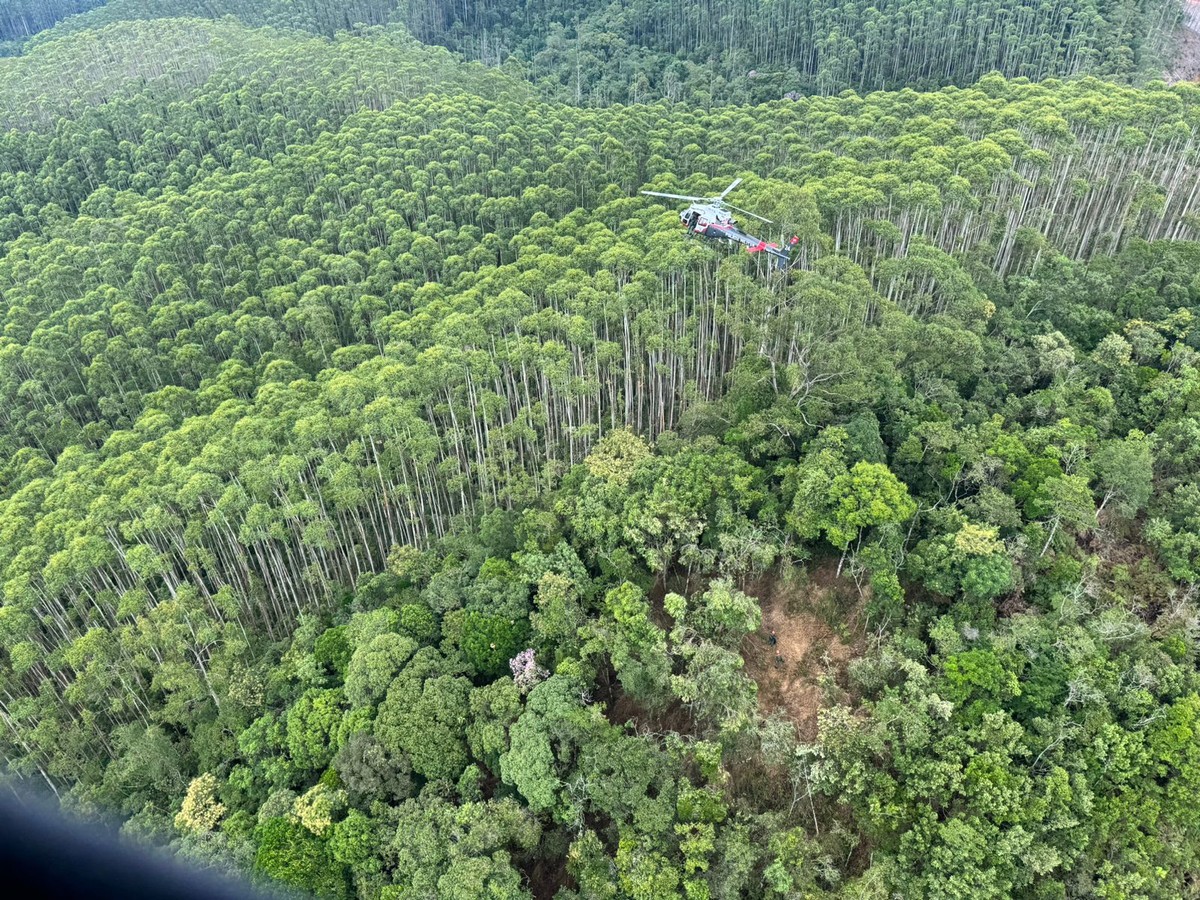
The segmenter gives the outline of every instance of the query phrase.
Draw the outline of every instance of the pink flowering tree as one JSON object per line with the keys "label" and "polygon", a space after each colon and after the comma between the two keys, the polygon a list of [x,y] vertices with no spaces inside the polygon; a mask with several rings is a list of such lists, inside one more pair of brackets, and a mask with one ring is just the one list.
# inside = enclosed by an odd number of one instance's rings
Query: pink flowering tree
{"label": "pink flowering tree", "polygon": [[536,685],[548,677],[549,672],[537,663],[534,650],[530,648],[519,653],[508,662],[515,684],[522,694],[527,693]]}

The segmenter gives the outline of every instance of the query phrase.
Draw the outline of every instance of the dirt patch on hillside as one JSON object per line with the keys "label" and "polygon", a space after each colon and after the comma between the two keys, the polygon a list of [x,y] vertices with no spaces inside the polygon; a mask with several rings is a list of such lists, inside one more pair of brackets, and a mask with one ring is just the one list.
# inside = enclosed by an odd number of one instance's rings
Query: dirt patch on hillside
{"label": "dirt patch on hillside", "polygon": [[1183,23],[1177,32],[1177,52],[1175,60],[1165,76],[1168,83],[1200,80],[1200,0],[1188,0],[1184,3],[1185,17]]}
{"label": "dirt patch on hillside", "polygon": [[[747,636],[742,648],[747,674],[757,682],[760,712],[765,716],[781,713],[795,723],[802,739],[810,742],[816,738],[818,711],[846,689],[846,668],[850,661],[865,652],[866,640],[863,624],[863,600],[852,580],[836,575],[836,560],[818,565],[808,572],[797,569],[764,577],[747,586],[746,592],[759,599],[763,614],[763,627],[757,634]],[[773,647],[769,640],[773,629],[777,640]]]}

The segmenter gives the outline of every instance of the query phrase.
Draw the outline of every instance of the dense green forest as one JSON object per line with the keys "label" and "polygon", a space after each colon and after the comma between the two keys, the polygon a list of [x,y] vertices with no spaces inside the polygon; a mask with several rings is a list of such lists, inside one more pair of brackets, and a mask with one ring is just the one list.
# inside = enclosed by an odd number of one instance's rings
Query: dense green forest
{"label": "dense green forest", "polygon": [[0,7],[0,56],[16,53],[26,39],[50,27],[63,18],[84,12],[99,5],[104,0],[6,0]]}
{"label": "dense green forest", "polygon": [[[110,22],[184,15],[211,18],[232,15],[252,25],[302,30],[328,36],[357,25],[401,24],[423,42],[445,45],[473,60],[505,67],[539,83],[552,100],[596,105],[686,99],[707,107],[715,103],[766,101],[794,92],[813,93],[968,85],[992,71],[1032,79],[1089,74],[1140,83],[1160,76],[1173,49],[1174,29],[1181,18],[1180,0],[876,0],[705,0],[701,3],[666,0],[353,0],[335,3],[321,0],[110,0],[103,6],[63,23],[56,31],[96,28]],[[17,0],[17,6],[35,4],[42,0]]]}
{"label": "dense green forest", "polygon": [[[16,54],[0,59],[0,760],[12,782],[202,865],[332,898],[1113,898],[1192,898],[1200,881],[1200,85],[1154,81],[1180,10],[1174,3],[647,3],[116,0],[53,24],[85,4],[13,4],[0,28]],[[796,235],[787,272],[683,234],[674,208],[637,194],[640,189],[709,194],[740,175],[737,203],[774,220],[771,239]]]}

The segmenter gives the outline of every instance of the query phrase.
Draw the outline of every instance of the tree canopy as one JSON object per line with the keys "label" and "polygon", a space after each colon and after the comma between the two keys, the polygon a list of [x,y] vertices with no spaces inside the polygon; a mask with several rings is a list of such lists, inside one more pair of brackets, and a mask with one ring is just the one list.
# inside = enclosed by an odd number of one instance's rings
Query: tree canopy
{"label": "tree canopy", "polygon": [[[1154,80],[1180,10],[1171,2],[656,3],[111,0],[107,3],[8,4],[1,13],[0,114],[0,756],[6,776],[198,862],[331,898],[1182,897],[1200,867],[1200,612],[1200,87]],[[762,232],[792,248],[785,271],[680,232],[676,211],[637,192],[713,193],[737,176],[737,203],[773,221]]]}

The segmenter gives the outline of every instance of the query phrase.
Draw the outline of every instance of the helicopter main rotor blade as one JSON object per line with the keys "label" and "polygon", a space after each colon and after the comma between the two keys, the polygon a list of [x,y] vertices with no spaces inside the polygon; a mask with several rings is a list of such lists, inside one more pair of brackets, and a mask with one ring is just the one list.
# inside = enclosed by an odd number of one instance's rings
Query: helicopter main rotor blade
{"label": "helicopter main rotor blade", "polygon": [[741,183],[743,179],[739,177],[734,180],[718,197],[717,199],[723,200],[727,195]]}
{"label": "helicopter main rotor blade", "polygon": [[646,195],[682,200],[697,202],[703,202],[709,199],[692,196],[679,195],[661,192],[643,190],[639,193]]}
{"label": "helicopter main rotor blade", "polygon": [[752,217],[768,224],[775,224],[773,221],[754,213],[726,203],[725,206],[735,211]]}

